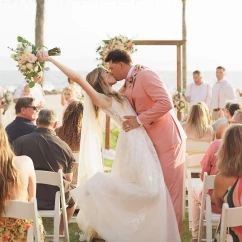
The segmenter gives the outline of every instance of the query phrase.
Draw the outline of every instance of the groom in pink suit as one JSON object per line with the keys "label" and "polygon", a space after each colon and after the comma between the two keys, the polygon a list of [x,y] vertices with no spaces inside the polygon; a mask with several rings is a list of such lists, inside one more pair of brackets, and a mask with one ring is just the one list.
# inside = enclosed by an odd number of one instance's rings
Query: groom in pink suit
{"label": "groom in pink suit", "polygon": [[181,236],[182,226],[183,176],[184,174],[185,144],[186,136],[184,131],[176,117],[173,111],[173,104],[170,96],[163,82],[156,73],[146,68],[142,68],[139,70],[135,70],[130,57],[126,51],[120,50],[114,50],[109,53],[104,61],[109,63],[109,67],[112,74],[117,80],[121,80],[126,79],[124,86],[122,87],[120,91],[125,93],[131,104],[138,116],[126,116],[126,121],[123,122],[123,129],[127,132],[142,125],[144,126],[148,134],[151,139],[158,154],[164,176],[165,182],[169,191],[174,207],[178,223],[179,230]]}

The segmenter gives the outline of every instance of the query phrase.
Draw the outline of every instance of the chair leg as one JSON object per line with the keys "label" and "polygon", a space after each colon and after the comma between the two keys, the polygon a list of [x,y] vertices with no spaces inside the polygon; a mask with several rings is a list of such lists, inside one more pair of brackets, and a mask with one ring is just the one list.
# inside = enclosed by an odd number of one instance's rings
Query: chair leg
{"label": "chair leg", "polygon": [[60,219],[60,213],[57,213],[59,214],[55,216],[54,219],[54,237],[53,241],[55,242],[59,242],[59,233]]}

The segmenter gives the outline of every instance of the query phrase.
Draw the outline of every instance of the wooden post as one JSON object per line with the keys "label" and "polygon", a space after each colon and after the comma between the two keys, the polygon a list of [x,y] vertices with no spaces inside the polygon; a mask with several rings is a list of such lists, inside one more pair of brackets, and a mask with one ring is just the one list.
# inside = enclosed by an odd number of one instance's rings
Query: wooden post
{"label": "wooden post", "polygon": [[[177,45],[177,90],[180,91],[181,91],[181,45]],[[177,111],[177,116],[178,120],[181,120],[181,112]]]}
{"label": "wooden post", "polygon": [[106,121],[105,136],[105,149],[109,150],[110,148],[110,117],[106,115]]}
{"label": "wooden post", "polygon": [[186,89],[187,83],[187,68],[186,64],[187,60],[186,46],[186,39],[187,35],[186,28],[186,0],[182,0],[182,33],[184,44],[182,46],[182,77],[183,89]]}

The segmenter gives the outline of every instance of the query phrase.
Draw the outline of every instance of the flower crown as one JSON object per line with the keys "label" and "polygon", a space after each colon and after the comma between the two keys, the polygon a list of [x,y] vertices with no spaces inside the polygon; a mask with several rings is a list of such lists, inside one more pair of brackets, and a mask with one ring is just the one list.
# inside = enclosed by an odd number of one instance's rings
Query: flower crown
{"label": "flower crown", "polygon": [[135,45],[133,40],[127,39],[129,38],[122,35],[118,35],[108,40],[104,40],[100,46],[98,47],[96,51],[99,55],[100,56],[96,59],[99,61],[100,61],[99,66],[104,66],[102,67],[108,68],[107,63],[105,63],[105,59],[109,52],[113,50],[118,49],[124,50],[128,52],[130,54],[138,50],[133,46]]}

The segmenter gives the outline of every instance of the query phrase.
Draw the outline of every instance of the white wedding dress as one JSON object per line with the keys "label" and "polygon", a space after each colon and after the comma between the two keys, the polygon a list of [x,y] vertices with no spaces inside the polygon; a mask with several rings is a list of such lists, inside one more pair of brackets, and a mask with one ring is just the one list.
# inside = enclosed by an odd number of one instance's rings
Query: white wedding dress
{"label": "white wedding dress", "polygon": [[[116,148],[116,157],[112,167],[112,173],[108,173],[98,172],[85,183],[74,189],[71,193],[80,210],[77,219],[80,228],[83,232],[90,226],[95,230],[108,242],[176,242],[180,241],[180,237],[172,202],[165,184],[159,160],[154,147],[143,126],[125,133],[121,128]],[[122,104],[113,99],[111,107],[103,110],[106,114],[112,118],[121,126],[124,120],[123,116],[136,114],[126,97]]]}

